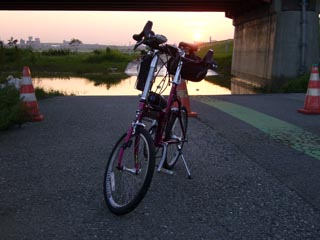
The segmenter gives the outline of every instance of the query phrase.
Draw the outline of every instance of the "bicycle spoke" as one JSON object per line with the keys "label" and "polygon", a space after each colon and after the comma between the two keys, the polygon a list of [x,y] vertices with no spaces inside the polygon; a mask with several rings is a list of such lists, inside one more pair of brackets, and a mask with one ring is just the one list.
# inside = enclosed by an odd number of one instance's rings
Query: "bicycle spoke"
{"label": "bicycle spoke", "polygon": [[181,153],[184,143],[186,140],[186,135],[188,119],[187,116],[187,111],[183,106],[180,111],[179,113],[179,110],[175,110],[171,115],[171,119],[169,120],[168,127],[166,135],[167,135],[168,143],[166,160],[164,163],[164,167],[167,169],[172,169],[176,163]]}
{"label": "bicycle spoke", "polygon": [[[123,214],[133,210],[137,206],[144,196],[150,184],[152,178],[154,166],[154,147],[149,135],[147,136],[148,133],[144,130],[137,130],[136,135],[133,136],[133,144],[127,145],[124,149],[125,141],[125,135],[120,139],[116,145],[109,159],[106,171],[104,189],[106,202],[111,211],[117,214]],[[121,151],[123,152],[121,160],[122,164],[121,168],[118,167],[119,155]]]}

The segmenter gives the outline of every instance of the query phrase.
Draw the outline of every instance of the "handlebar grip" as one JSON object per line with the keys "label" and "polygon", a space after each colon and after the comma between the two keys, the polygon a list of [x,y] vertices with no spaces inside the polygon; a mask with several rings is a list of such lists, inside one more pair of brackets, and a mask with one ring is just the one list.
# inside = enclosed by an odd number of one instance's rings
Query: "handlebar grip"
{"label": "handlebar grip", "polygon": [[213,60],[213,55],[214,53],[212,49],[209,49],[209,50],[206,54],[202,59],[202,61],[206,62],[207,63],[211,63]]}
{"label": "handlebar grip", "polygon": [[152,29],[153,23],[152,21],[148,21],[145,25],[142,32],[143,32],[145,38],[146,36],[147,38],[151,36],[149,36],[152,32],[153,34]]}
{"label": "handlebar grip", "polygon": [[216,62],[216,61],[213,60],[214,51],[211,49],[209,49],[209,50],[206,54],[202,59],[202,61],[208,64],[209,64],[209,68],[212,70],[215,70],[218,66]]}
{"label": "handlebar grip", "polygon": [[154,35],[153,31],[152,33],[152,29],[153,23],[150,21],[148,21],[145,25],[141,33],[139,34],[135,34],[133,35],[133,39],[138,42],[142,40],[144,37],[148,38],[152,35]]}

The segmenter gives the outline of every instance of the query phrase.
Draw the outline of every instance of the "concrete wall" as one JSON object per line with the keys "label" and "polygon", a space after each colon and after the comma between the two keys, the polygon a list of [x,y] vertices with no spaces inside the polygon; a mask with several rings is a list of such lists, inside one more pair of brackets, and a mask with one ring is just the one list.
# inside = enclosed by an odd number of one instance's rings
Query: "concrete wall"
{"label": "concrete wall", "polygon": [[265,16],[255,19],[249,21],[239,22],[235,25],[234,46],[232,64],[232,74],[234,77],[231,82],[232,84],[232,93],[248,93],[245,89],[252,89],[267,85],[272,76],[272,69],[274,46],[276,31],[276,15],[274,15]]}
{"label": "concrete wall", "polygon": [[[270,7],[249,12],[236,17],[233,22],[235,27],[234,42],[234,48],[232,64],[232,72],[231,89],[233,93],[249,93],[254,92],[258,88],[269,91],[274,91],[282,84],[290,79],[298,76],[303,70],[308,71],[313,63],[318,63],[319,59],[319,20],[317,8],[308,8],[306,15],[306,31],[305,60],[302,62],[302,26],[301,11],[289,10],[287,2],[279,0],[275,0]],[[316,0],[313,5],[318,6],[320,1]],[[301,68],[303,63],[305,63],[305,68]],[[293,5],[296,9],[297,6]]]}
{"label": "concrete wall", "polygon": [[301,20],[301,12],[297,11],[282,11],[277,14],[277,27],[275,43],[275,47],[273,65],[272,76],[275,81],[280,82],[288,78],[296,77],[300,72],[309,71],[313,63],[318,63],[319,59],[319,20],[318,13],[311,11],[307,11],[306,16],[306,34],[305,55],[305,59],[302,61],[302,50],[301,33],[302,29]]}

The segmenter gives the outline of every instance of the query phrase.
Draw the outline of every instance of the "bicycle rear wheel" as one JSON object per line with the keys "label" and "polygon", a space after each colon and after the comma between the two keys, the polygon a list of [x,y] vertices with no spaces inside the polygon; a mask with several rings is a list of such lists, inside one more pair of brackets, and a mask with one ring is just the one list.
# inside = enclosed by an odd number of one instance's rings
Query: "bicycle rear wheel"
{"label": "bicycle rear wheel", "polygon": [[171,112],[171,114],[166,130],[166,139],[168,140],[167,153],[166,159],[164,163],[164,168],[171,170],[175,165],[179,157],[185,141],[186,141],[187,136],[188,116],[187,109],[183,106],[182,106],[180,112],[178,109]]}
{"label": "bicycle rear wheel", "polygon": [[[126,134],[121,137],[113,149],[108,161],[104,178],[104,196],[106,204],[111,212],[118,215],[126,214],[135,209],[145,196],[150,185],[155,167],[155,150],[153,142],[149,133],[145,129],[138,127],[135,133],[131,138],[128,143],[125,143]],[[119,167],[118,162],[119,154],[122,150],[123,149],[122,165]]]}

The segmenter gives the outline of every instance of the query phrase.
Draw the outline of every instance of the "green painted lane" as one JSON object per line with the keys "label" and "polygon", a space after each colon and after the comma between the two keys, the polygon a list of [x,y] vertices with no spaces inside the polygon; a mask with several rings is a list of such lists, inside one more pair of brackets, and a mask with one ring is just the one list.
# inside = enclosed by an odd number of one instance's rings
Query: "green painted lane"
{"label": "green painted lane", "polygon": [[268,135],[273,139],[286,145],[294,149],[320,160],[320,136],[307,131],[297,126],[287,122],[254,110],[232,103],[220,100],[207,97],[194,97],[193,99],[197,101],[201,102],[218,109],[242,121],[247,123],[260,130]]}

